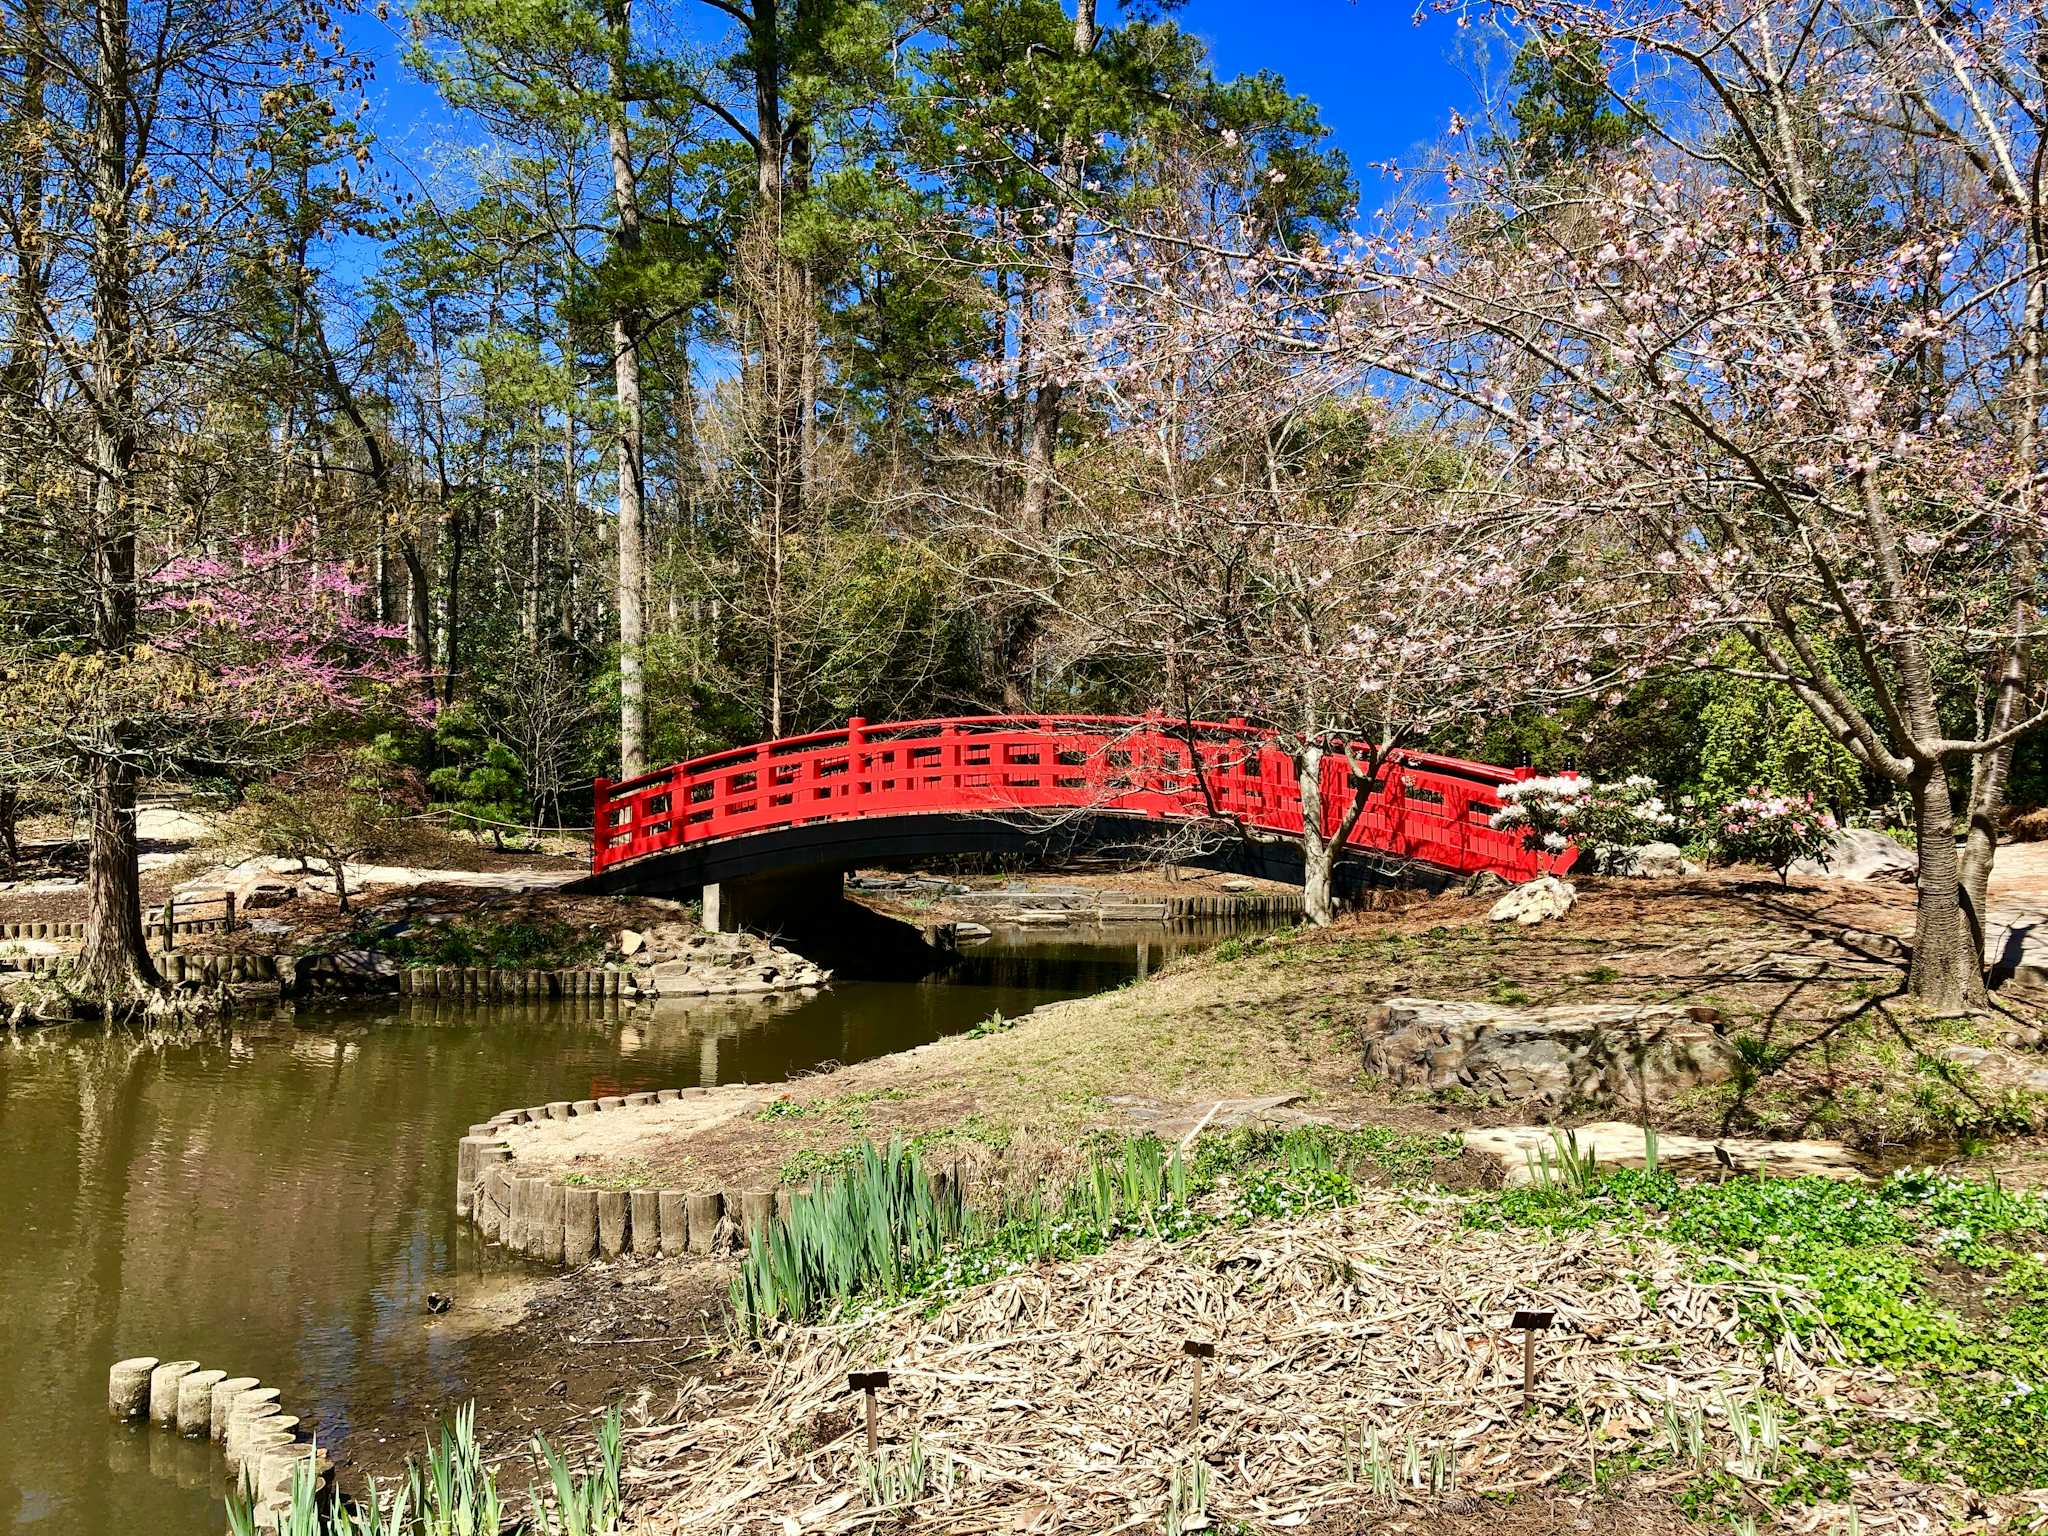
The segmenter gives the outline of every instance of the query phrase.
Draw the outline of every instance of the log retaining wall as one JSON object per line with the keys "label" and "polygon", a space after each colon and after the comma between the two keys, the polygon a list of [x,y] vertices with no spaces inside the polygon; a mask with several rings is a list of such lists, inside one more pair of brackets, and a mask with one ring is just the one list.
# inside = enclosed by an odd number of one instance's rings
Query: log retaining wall
{"label": "log retaining wall", "polygon": [[[711,1090],[697,1087],[639,1092],[595,1100],[563,1101],[501,1112],[486,1123],[471,1126],[458,1145],[455,1213],[473,1224],[484,1239],[531,1258],[573,1267],[626,1255],[708,1258],[742,1253],[753,1235],[771,1220],[786,1219],[798,1189],[787,1185],[722,1189],[605,1189],[569,1180],[523,1175],[503,1132],[514,1126],[600,1114],[618,1114],[704,1095]],[[957,1187],[962,1170],[951,1165],[934,1171],[934,1179]]]}

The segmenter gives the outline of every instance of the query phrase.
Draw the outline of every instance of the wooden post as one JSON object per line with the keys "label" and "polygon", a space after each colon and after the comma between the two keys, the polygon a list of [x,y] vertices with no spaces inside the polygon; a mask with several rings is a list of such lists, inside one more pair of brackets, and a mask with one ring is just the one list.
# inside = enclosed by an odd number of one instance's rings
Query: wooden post
{"label": "wooden post", "polygon": [[1518,1310],[1512,1318],[1511,1327],[1523,1332],[1523,1403],[1525,1407],[1532,1401],[1536,1371],[1536,1334],[1548,1329],[1554,1321],[1554,1310]]}
{"label": "wooden post", "polygon": [[1199,1438],[1204,1372],[1204,1362],[1214,1357],[1216,1347],[1213,1341],[1190,1338],[1183,1345],[1184,1353],[1192,1359],[1192,1369],[1189,1434],[1191,1439]]}
{"label": "wooden post", "polygon": [[109,1407],[112,1418],[128,1420],[146,1417],[148,1412],[151,1376],[161,1361],[156,1357],[136,1357],[116,1362],[109,1371]]}
{"label": "wooden post", "polygon": [[849,1373],[848,1379],[849,1389],[864,1393],[867,1453],[872,1460],[877,1454],[879,1445],[877,1391],[889,1385],[891,1375],[885,1370]]}

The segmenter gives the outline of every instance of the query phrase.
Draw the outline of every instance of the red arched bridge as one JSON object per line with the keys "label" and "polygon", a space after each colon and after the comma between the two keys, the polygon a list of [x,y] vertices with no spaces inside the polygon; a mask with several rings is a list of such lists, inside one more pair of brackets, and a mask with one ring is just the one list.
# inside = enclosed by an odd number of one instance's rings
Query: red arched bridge
{"label": "red arched bridge", "polygon": [[[1176,855],[1299,882],[1304,811],[1333,830],[1350,798],[1345,762],[1326,759],[1317,803],[1305,808],[1293,765],[1268,735],[1242,721],[1194,722],[1148,717],[1004,716],[872,724],[856,718],[847,727],[712,754],[615,784],[597,780],[592,883],[604,890],[668,890],[802,869],[840,869],[969,852],[1028,852],[1060,828],[1067,844],[1182,836]],[[1568,866],[1573,856],[1527,851],[1518,836],[1489,826],[1500,787],[1530,773],[1423,753],[1401,753],[1389,762],[1346,842],[1351,859],[1416,863],[1456,874],[1490,869],[1515,882]]]}

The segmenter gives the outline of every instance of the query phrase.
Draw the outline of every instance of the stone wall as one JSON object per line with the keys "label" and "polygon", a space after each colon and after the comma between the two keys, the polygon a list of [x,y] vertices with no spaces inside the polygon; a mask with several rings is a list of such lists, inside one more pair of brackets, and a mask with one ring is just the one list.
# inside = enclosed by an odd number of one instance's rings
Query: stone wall
{"label": "stone wall", "polygon": [[1732,1075],[1735,1055],[1711,1009],[1670,1006],[1608,1005],[1523,1008],[1480,1002],[1397,997],[1382,1004],[1364,1026],[1364,1066],[1394,1087],[1469,1094],[1492,1104],[1527,1106],[1553,1113],[1607,1106],[1638,1107]]}

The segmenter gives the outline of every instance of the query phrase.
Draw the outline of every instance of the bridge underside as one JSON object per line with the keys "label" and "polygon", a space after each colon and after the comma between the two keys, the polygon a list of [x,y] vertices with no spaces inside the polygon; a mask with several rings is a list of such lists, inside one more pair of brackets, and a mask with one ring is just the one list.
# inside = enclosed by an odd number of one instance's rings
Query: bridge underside
{"label": "bridge underside", "polygon": [[[576,884],[577,891],[673,896],[717,886],[724,917],[760,927],[763,903],[823,900],[822,883],[771,878],[806,870],[831,879],[858,867],[925,865],[933,860],[964,855],[996,856],[1027,863],[1061,859],[1083,851],[1127,852],[1133,860],[1157,859],[1294,884],[1303,883],[1302,849],[1295,839],[1236,834],[1133,816],[1088,814],[1036,819],[1013,816],[925,814],[824,821],[684,845],[617,864]],[[1352,896],[1369,887],[1395,885],[1439,890],[1463,877],[1446,869],[1359,852],[1341,859],[1335,884],[1339,896]]]}

